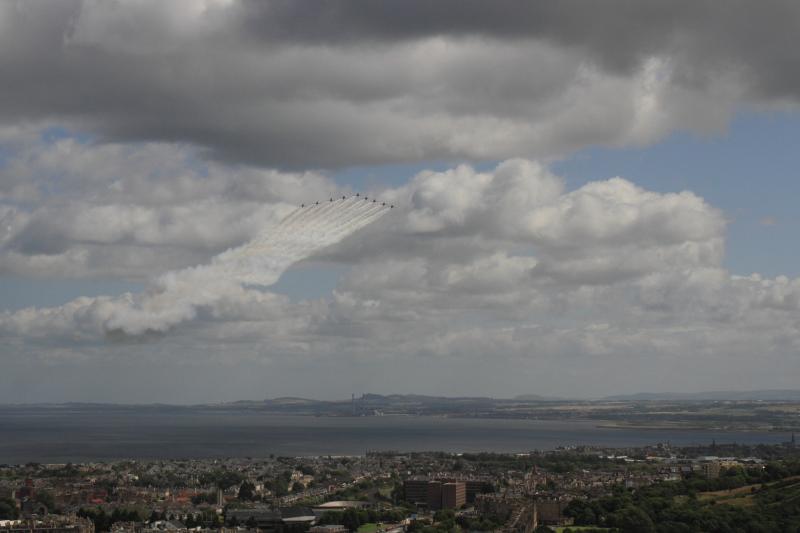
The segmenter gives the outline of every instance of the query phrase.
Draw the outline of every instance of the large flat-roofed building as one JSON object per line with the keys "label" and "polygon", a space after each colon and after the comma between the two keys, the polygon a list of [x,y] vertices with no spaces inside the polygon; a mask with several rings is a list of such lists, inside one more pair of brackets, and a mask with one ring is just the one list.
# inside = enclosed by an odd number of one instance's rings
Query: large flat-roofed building
{"label": "large flat-roofed building", "polygon": [[343,525],[317,525],[309,529],[309,533],[348,533],[348,529]]}
{"label": "large flat-roofed building", "polygon": [[706,479],[716,479],[720,477],[721,469],[721,463],[717,460],[706,462],[700,465],[700,469],[702,473]]}
{"label": "large flat-roofed building", "polygon": [[404,486],[405,500],[412,503],[421,504],[427,504],[428,496],[428,488],[429,480],[425,479],[408,479],[404,481]]}
{"label": "large flat-roofed building", "polygon": [[350,508],[361,509],[368,507],[368,502],[351,500],[344,501],[336,501],[326,502],[313,507],[314,514],[321,517],[325,512],[334,511],[343,511]]}
{"label": "large flat-roofed building", "polygon": [[257,506],[250,508],[230,509],[225,513],[228,520],[235,518],[239,524],[245,524],[250,521],[254,521],[257,528],[268,533],[281,533],[297,531],[305,531],[311,526],[315,524],[316,517],[311,509],[299,507],[293,508],[270,509],[264,506]]}
{"label": "large flat-roofed building", "polygon": [[73,516],[51,515],[44,519],[38,520],[0,520],[0,530],[4,533],[95,533],[94,524],[89,519]]}
{"label": "large flat-roofed building", "polygon": [[239,524],[245,524],[249,522],[254,522],[259,529],[270,532],[281,530],[281,515],[279,511],[268,508],[264,506],[258,506],[253,508],[229,509],[226,514],[226,518],[230,520],[235,518]]}
{"label": "large flat-roofed building", "polygon": [[467,483],[463,481],[445,480],[409,479],[404,481],[405,500],[412,503],[426,505],[428,509],[435,510],[446,508],[450,508],[454,509],[463,506],[467,500]]}
{"label": "large flat-roofed building", "polygon": [[569,501],[560,499],[550,499],[546,500],[540,500],[536,502],[536,510],[538,522],[544,525],[564,526],[573,524],[573,518],[564,516],[564,511],[568,505]]}
{"label": "large flat-roofed building", "polygon": [[466,503],[470,504],[474,503],[477,495],[489,492],[493,492],[493,489],[490,483],[484,480],[476,480],[465,480],[466,498]]}
{"label": "large flat-roofed building", "polygon": [[442,484],[441,493],[441,507],[447,509],[457,509],[463,506],[466,502],[466,483],[459,481]]}
{"label": "large flat-roofed building", "polygon": [[442,483],[438,481],[429,481],[427,487],[427,502],[428,508],[434,510],[441,509],[442,505]]}

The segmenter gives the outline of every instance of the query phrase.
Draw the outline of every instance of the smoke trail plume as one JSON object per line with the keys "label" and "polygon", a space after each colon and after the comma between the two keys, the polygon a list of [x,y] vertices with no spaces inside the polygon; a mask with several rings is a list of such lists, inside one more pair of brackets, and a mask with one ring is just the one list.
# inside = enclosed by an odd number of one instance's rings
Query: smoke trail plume
{"label": "smoke trail plume", "polygon": [[195,318],[202,308],[210,308],[228,296],[243,291],[244,284],[266,286],[274,284],[287,268],[323,248],[333,244],[376,220],[388,212],[391,206],[354,196],[314,204],[298,208],[275,227],[265,231],[250,242],[214,257],[209,264],[166,273],[158,277],[147,291],[139,294],[126,294],[117,298],[78,299],[52,311],[60,314],[69,308],[72,315],[99,325],[106,334],[129,336],[166,331],[180,323]]}

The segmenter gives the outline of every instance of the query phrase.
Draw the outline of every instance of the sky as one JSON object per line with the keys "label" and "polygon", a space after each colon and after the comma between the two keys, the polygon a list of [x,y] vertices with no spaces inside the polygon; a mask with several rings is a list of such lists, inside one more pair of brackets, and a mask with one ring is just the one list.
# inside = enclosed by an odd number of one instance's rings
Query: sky
{"label": "sky", "polygon": [[[579,2],[332,0],[322,3],[235,0],[9,1],[0,7],[0,403],[52,402],[199,403],[286,396],[338,399],[369,392],[508,397],[523,394],[582,397],[641,392],[796,388],[800,380],[800,257],[798,234],[800,107],[800,4],[784,1]],[[309,226],[280,224],[298,205],[359,192],[397,206],[388,213],[325,241]],[[227,269],[230,256],[259,242],[271,245],[260,270]]]}

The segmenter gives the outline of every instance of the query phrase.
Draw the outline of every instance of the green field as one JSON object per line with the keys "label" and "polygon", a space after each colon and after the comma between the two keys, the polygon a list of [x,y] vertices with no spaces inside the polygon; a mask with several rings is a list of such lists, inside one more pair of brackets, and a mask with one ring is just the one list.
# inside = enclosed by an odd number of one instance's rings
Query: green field
{"label": "green field", "polygon": [[357,533],[374,533],[378,528],[377,524],[375,523],[367,523],[362,525],[358,528]]}

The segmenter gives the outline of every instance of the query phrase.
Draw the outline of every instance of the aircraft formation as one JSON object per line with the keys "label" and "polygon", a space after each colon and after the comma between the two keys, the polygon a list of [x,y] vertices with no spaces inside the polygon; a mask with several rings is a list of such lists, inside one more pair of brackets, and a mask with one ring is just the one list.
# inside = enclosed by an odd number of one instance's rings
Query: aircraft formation
{"label": "aircraft formation", "polygon": [[[394,209],[394,204],[388,204],[389,209]],[[353,197],[360,198],[360,193],[356,193]],[[363,197],[366,202],[370,199],[366,195]],[[385,201],[380,204],[385,207],[388,205]],[[313,204],[308,205],[319,205],[321,202],[317,201]],[[306,204],[302,203],[300,206],[301,208],[305,208]],[[335,198],[331,197],[328,202],[333,202]],[[342,200],[346,200],[347,197],[343,195],[341,198]],[[377,203],[377,199],[373,199],[371,203]]]}

